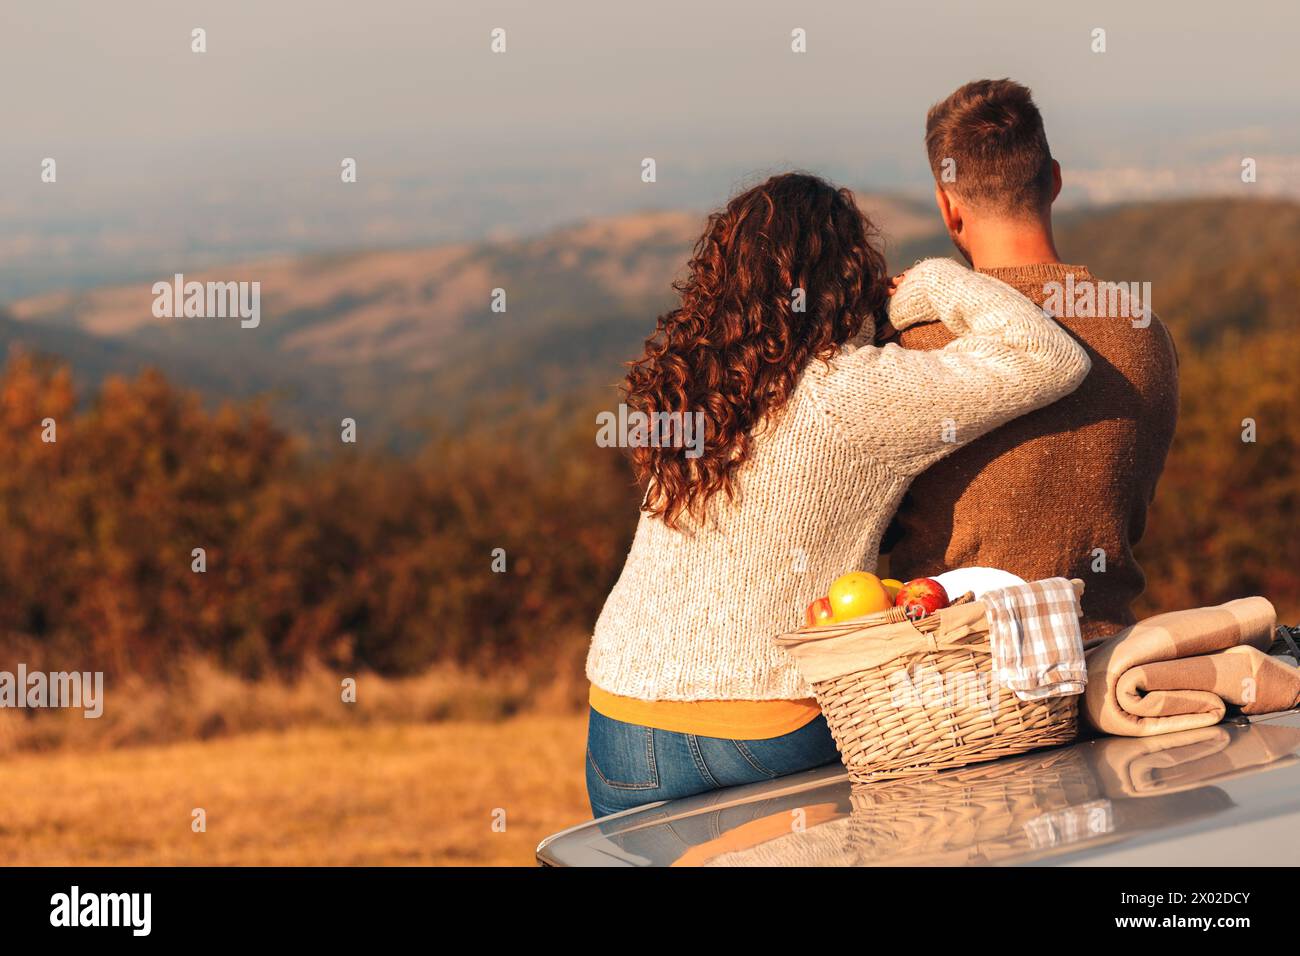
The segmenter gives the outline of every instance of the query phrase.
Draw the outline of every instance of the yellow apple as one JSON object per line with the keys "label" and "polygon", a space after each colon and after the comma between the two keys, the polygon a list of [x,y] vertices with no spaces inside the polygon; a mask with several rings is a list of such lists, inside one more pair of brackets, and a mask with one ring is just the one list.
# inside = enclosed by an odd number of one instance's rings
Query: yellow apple
{"label": "yellow apple", "polygon": [[890,608],[893,603],[885,587],[877,576],[868,572],[856,571],[840,576],[830,587],[828,595],[834,616],[837,622],[851,619]]}

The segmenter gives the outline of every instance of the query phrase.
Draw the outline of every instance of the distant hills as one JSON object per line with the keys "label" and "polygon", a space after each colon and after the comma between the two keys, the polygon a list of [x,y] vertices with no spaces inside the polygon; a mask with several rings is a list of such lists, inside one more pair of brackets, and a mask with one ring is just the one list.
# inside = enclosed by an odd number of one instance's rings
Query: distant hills
{"label": "distant hills", "polygon": [[1110,279],[1152,281],[1155,311],[1168,323],[1180,344],[1209,344],[1228,331],[1248,332],[1268,327],[1300,331],[1300,203],[1283,200],[1219,200],[1171,201],[1115,207],[1095,213],[1075,213],[1062,220],[1060,253],[1068,261],[1087,263],[1096,275]]}
{"label": "distant hills", "polygon": [[[681,274],[704,219],[698,212],[662,211],[582,222],[529,239],[267,260],[185,275],[187,280],[260,281],[262,318],[258,329],[242,329],[236,319],[155,319],[150,282],[25,298],[0,311],[0,349],[16,344],[65,358],[83,387],[94,386],[103,376],[158,365],[174,380],[214,398],[266,395],[285,422],[308,435],[334,433],[339,418],[352,415],[394,446],[407,445],[429,418],[454,420],[495,405],[554,396],[620,380],[620,363],[636,355],[657,314],[672,304],[671,281]],[[1300,278],[1300,205],[1291,201],[1202,199],[1083,210],[1062,216],[1058,238],[1063,259],[1089,264],[1100,277],[1152,282],[1155,306],[1181,341],[1209,342],[1223,330],[1295,324]],[[929,203],[863,194],[859,202],[884,232],[891,269],[901,269],[922,256],[952,254]],[[506,312],[491,311],[493,289],[505,290]]]}

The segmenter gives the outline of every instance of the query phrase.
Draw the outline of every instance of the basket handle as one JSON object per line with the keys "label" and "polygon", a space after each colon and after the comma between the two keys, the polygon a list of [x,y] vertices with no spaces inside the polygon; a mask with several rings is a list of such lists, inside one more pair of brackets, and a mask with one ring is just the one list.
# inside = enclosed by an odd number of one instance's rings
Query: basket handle
{"label": "basket handle", "polygon": [[[839,637],[877,625],[909,622],[903,608],[890,608],[885,611],[877,612],[844,622],[801,628],[797,631],[777,636],[773,640],[778,646],[789,647]],[[909,621],[915,629],[923,633],[937,630],[939,623],[938,616],[931,616],[915,621]]]}
{"label": "basket handle", "polygon": [[[843,622],[819,626],[811,628],[806,626],[794,632],[778,636],[772,640],[779,646],[788,647],[843,636],[863,628],[884,624],[910,622],[916,630],[924,634],[939,628],[940,619],[937,613],[913,622],[908,618],[904,609],[899,607],[893,607],[877,612]],[[949,607],[970,603],[974,600],[973,592],[968,591],[950,603]]]}

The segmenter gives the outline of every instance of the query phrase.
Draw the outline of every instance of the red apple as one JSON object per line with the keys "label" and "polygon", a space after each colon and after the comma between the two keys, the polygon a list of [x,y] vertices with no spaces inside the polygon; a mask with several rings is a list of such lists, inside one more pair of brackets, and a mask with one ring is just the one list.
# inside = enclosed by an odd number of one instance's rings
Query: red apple
{"label": "red apple", "polygon": [[904,583],[895,599],[894,606],[904,608],[909,619],[916,620],[927,616],[949,605],[949,599],[945,589],[940,583],[930,578],[917,578]]}
{"label": "red apple", "polygon": [[829,597],[820,597],[808,605],[806,612],[807,626],[813,627],[831,623],[835,620]]}

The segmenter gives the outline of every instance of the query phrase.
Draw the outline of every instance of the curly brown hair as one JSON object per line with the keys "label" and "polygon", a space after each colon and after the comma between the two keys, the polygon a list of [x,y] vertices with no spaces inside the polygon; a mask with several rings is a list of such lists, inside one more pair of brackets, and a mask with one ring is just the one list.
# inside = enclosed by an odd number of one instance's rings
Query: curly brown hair
{"label": "curly brown hair", "polygon": [[[645,510],[677,528],[683,515],[702,520],[708,499],[720,491],[734,497],[736,473],[752,453],[755,429],[785,406],[809,361],[828,358],[882,314],[887,297],[888,276],[876,229],[857,207],[852,193],[806,173],[781,174],[734,197],[723,210],[711,214],[690,260],[688,277],[672,286],[682,299],[679,306],[660,317],[640,359],[630,363],[625,385],[627,406],[645,414],[703,412],[705,425],[704,449],[692,458],[683,447],[658,447],[648,442],[630,450],[637,481],[646,485]],[[803,310],[795,309],[796,289],[804,292]]]}

